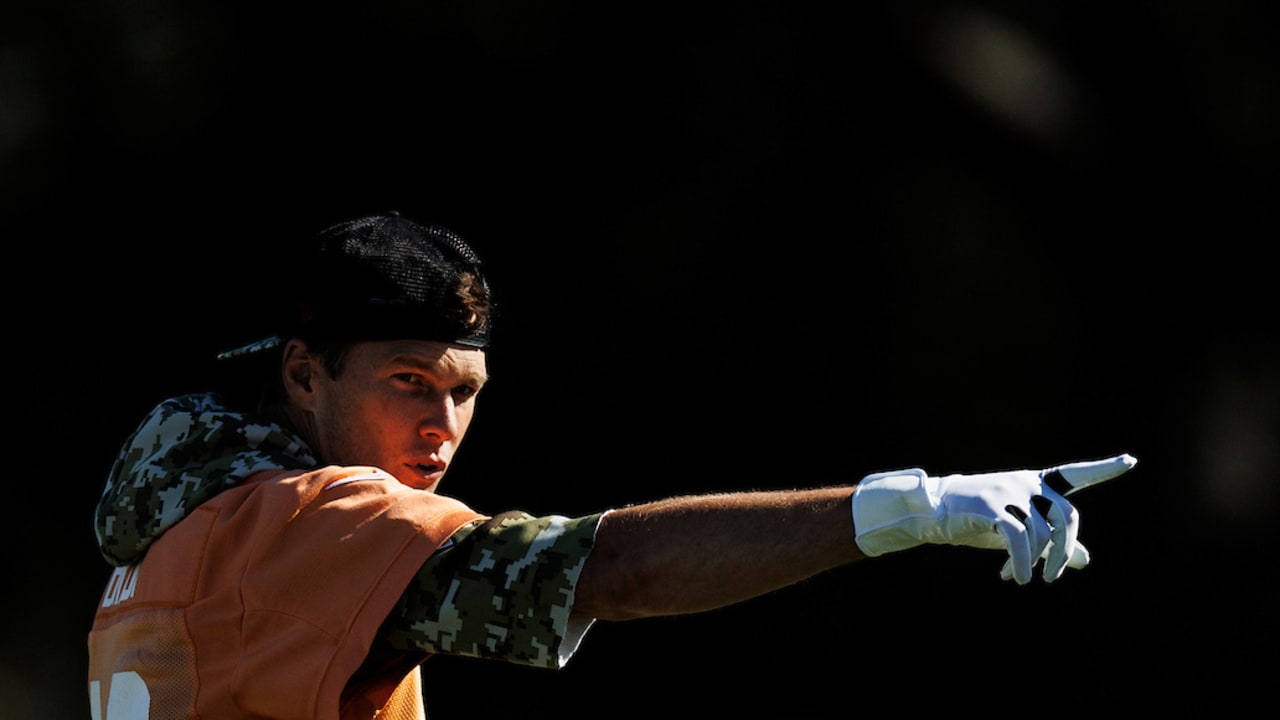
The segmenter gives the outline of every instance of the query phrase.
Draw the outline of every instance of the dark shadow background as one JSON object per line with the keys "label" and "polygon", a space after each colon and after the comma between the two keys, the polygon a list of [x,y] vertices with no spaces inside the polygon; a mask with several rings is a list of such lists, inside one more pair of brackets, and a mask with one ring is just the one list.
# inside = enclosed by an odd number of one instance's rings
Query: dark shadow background
{"label": "dark shadow background", "polygon": [[108,569],[96,555],[90,513],[117,446],[157,399],[189,388],[190,367],[254,334],[264,289],[308,280],[265,273],[283,242],[350,215],[389,210],[454,227],[488,259],[503,308],[482,411],[445,489],[481,509],[576,514],[678,493],[850,483],[868,472],[917,464],[937,474],[1047,465],[1130,452],[1142,461],[1130,475],[1076,497],[1094,564],[1052,586],[1001,583],[994,554],[934,547],[849,567],[733,608],[696,616],[597,627],[561,673],[438,657],[427,664],[428,712],[437,720],[478,715],[842,718],[885,707],[914,715],[958,711],[1229,714],[1267,701],[1277,629],[1271,537],[1277,486],[1280,386],[1275,311],[1277,28],[1267,3],[933,2],[783,3],[370,2],[339,9],[255,2],[7,2],[0,19],[0,233],[9,252],[4,280],[9,374],[7,607],[0,698],[5,718],[87,718],[85,636]]}

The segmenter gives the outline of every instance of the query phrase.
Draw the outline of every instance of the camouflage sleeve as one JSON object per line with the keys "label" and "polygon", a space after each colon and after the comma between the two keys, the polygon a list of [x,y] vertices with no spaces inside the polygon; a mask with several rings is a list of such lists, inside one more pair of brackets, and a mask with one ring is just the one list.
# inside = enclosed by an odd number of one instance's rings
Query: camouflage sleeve
{"label": "camouflage sleeve", "polygon": [[170,399],[158,405],[124,444],[111,469],[95,513],[95,528],[102,556],[113,565],[127,565],[141,558],[149,544],[196,506],[258,471],[312,467],[317,463],[302,440],[275,424],[256,420],[223,407],[213,394],[194,394]]}
{"label": "camouflage sleeve", "polygon": [[558,516],[536,517],[513,511],[470,525],[455,533],[449,543],[424,564],[381,630],[381,649],[457,654],[546,668],[562,668],[592,622],[588,618],[572,628],[569,616],[579,575],[594,542],[596,529],[604,512],[573,519]]}

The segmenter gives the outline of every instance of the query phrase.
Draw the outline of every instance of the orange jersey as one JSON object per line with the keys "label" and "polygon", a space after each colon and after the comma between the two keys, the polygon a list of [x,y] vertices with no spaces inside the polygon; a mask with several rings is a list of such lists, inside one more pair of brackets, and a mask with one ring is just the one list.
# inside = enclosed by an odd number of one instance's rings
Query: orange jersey
{"label": "orange jersey", "polygon": [[406,654],[402,661],[361,669],[380,626],[422,564],[461,526],[485,517],[453,499],[404,486],[387,473],[370,467],[328,467],[315,470],[261,472],[193,509],[151,545],[141,563],[117,568],[104,592],[89,636],[90,704],[94,720],[190,717],[222,718],[255,717],[323,719],[376,718],[399,720],[424,717],[418,665],[426,656]]}

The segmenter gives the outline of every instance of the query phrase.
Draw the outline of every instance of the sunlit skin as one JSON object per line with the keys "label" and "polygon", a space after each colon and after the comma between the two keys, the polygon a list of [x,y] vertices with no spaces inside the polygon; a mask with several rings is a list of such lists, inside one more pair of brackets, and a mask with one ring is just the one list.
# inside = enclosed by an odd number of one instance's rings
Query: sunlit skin
{"label": "sunlit skin", "polygon": [[292,340],[284,350],[283,374],[290,401],[290,418],[324,464],[369,465],[386,470],[407,486],[434,492],[443,477],[472,421],[477,395],[488,378],[484,350],[422,340],[366,341],[352,345],[337,378],[329,377],[319,356],[310,352],[302,341]]}
{"label": "sunlit skin", "polygon": [[[694,612],[720,607],[790,584],[821,571],[862,557],[854,542],[849,499],[852,487],[844,487],[684,497],[618,508],[603,519],[597,531],[595,548],[585,563],[575,591],[574,615],[609,620]],[[432,491],[438,486],[473,418],[477,394],[487,379],[484,351],[428,341],[359,342],[352,347],[338,378],[329,377],[320,358],[297,339],[286,344],[282,369],[290,420],[324,463],[379,466],[411,487]]]}

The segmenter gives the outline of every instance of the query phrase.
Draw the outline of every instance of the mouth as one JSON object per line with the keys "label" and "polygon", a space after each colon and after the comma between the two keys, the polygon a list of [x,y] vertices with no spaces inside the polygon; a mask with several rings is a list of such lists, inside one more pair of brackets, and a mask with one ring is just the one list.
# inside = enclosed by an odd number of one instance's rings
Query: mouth
{"label": "mouth", "polygon": [[445,471],[446,467],[446,463],[437,458],[433,458],[428,461],[410,464],[407,467],[417,476],[423,478],[428,488],[439,482]]}

